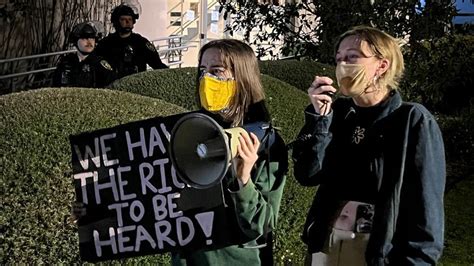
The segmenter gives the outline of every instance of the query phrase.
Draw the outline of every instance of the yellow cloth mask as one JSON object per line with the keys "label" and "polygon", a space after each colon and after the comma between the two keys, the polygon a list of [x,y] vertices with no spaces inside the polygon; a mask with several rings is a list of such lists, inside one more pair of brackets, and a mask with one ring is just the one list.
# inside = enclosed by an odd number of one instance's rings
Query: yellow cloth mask
{"label": "yellow cloth mask", "polygon": [[336,77],[340,91],[344,95],[349,97],[353,97],[361,95],[369,85],[366,79],[365,65],[359,64],[343,64],[339,63],[336,67]]}
{"label": "yellow cloth mask", "polygon": [[205,109],[209,111],[219,111],[224,109],[228,107],[235,95],[236,89],[236,83],[234,79],[223,80],[218,77],[208,73],[205,73],[200,79],[199,93],[201,106]]}

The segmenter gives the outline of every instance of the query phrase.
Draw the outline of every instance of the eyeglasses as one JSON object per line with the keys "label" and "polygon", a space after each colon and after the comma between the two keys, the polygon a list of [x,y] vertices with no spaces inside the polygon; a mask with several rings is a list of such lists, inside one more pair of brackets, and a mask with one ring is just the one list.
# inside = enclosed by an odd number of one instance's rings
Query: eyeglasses
{"label": "eyeglasses", "polygon": [[199,75],[201,78],[206,75],[209,76],[216,78],[216,79],[224,81],[229,80],[233,80],[233,78],[230,78],[226,77],[226,69],[224,68],[212,68],[212,69],[208,71],[204,68],[201,68],[199,71]]}

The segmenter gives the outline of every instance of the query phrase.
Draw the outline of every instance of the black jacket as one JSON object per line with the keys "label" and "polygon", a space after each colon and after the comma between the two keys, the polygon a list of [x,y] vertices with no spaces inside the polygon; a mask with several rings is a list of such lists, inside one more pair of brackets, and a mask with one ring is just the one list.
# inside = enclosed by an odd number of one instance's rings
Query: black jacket
{"label": "black jacket", "polygon": [[77,53],[72,53],[61,58],[53,75],[53,86],[58,87],[76,87],[99,88],[105,87],[115,79],[115,73],[109,63],[101,57],[97,56],[93,53],[88,55],[84,60],[80,62]]}
{"label": "black jacket", "polygon": [[[388,99],[379,107],[378,114],[367,128],[365,135],[367,142],[366,149],[362,156],[366,156],[368,174],[374,176],[374,194],[372,198],[375,208],[373,225],[366,253],[366,260],[369,265],[434,265],[441,256],[444,238],[444,212],[443,199],[445,183],[445,165],[444,146],[440,130],[433,116],[420,104],[403,102],[398,92],[393,91]],[[330,224],[339,200],[345,196],[341,191],[350,191],[341,180],[348,177],[358,178],[358,173],[345,165],[347,147],[343,140],[354,133],[347,128],[358,116],[353,100],[342,98],[334,101],[332,114],[325,116],[320,116],[314,113],[314,108],[310,105],[306,110],[306,122],[300,133],[306,141],[297,142],[294,146],[293,153],[295,176],[300,183],[307,186],[320,185],[307,218],[302,239],[307,243],[310,252],[320,252],[326,238]],[[354,200],[349,197],[344,200]]]}
{"label": "black jacket", "polygon": [[153,44],[147,40],[147,39],[136,33],[131,33],[131,35],[122,39],[118,33],[112,33],[100,41],[99,42],[96,49],[96,53],[107,59],[118,73],[118,78],[128,75],[144,71],[146,71],[146,66],[147,64],[154,69],[158,69],[169,68],[164,64],[163,64],[157,51]]}

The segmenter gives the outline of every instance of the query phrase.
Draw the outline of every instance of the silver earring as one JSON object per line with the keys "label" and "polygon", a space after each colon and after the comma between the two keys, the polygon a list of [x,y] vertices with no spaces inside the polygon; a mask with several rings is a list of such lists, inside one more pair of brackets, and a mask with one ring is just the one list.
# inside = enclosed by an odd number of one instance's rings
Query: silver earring
{"label": "silver earring", "polygon": [[375,75],[373,79],[373,85],[377,93],[378,92],[381,90],[381,89],[379,85],[380,85],[378,81],[379,81],[379,76],[377,75]]}

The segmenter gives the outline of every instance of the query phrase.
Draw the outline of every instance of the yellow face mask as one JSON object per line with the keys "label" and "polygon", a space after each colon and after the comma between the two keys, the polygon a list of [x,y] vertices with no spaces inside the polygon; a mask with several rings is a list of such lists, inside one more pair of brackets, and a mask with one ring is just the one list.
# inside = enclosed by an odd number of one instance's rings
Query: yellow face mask
{"label": "yellow face mask", "polygon": [[223,80],[209,73],[205,73],[200,80],[199,93],[201,106],[205,109],[213,112],[222,110],[228,107],[235,95],[236,89],[236,83],[234,79],[228,80]]}
{"label": "yellow face mask", "polygon": [[340,91],[344,95],[349,97],[353,97],[361,95],[370,84],[367,81],[366,77],[365,66],[361,64],[343,64],[339,63],[336,67],[336,77]]}

